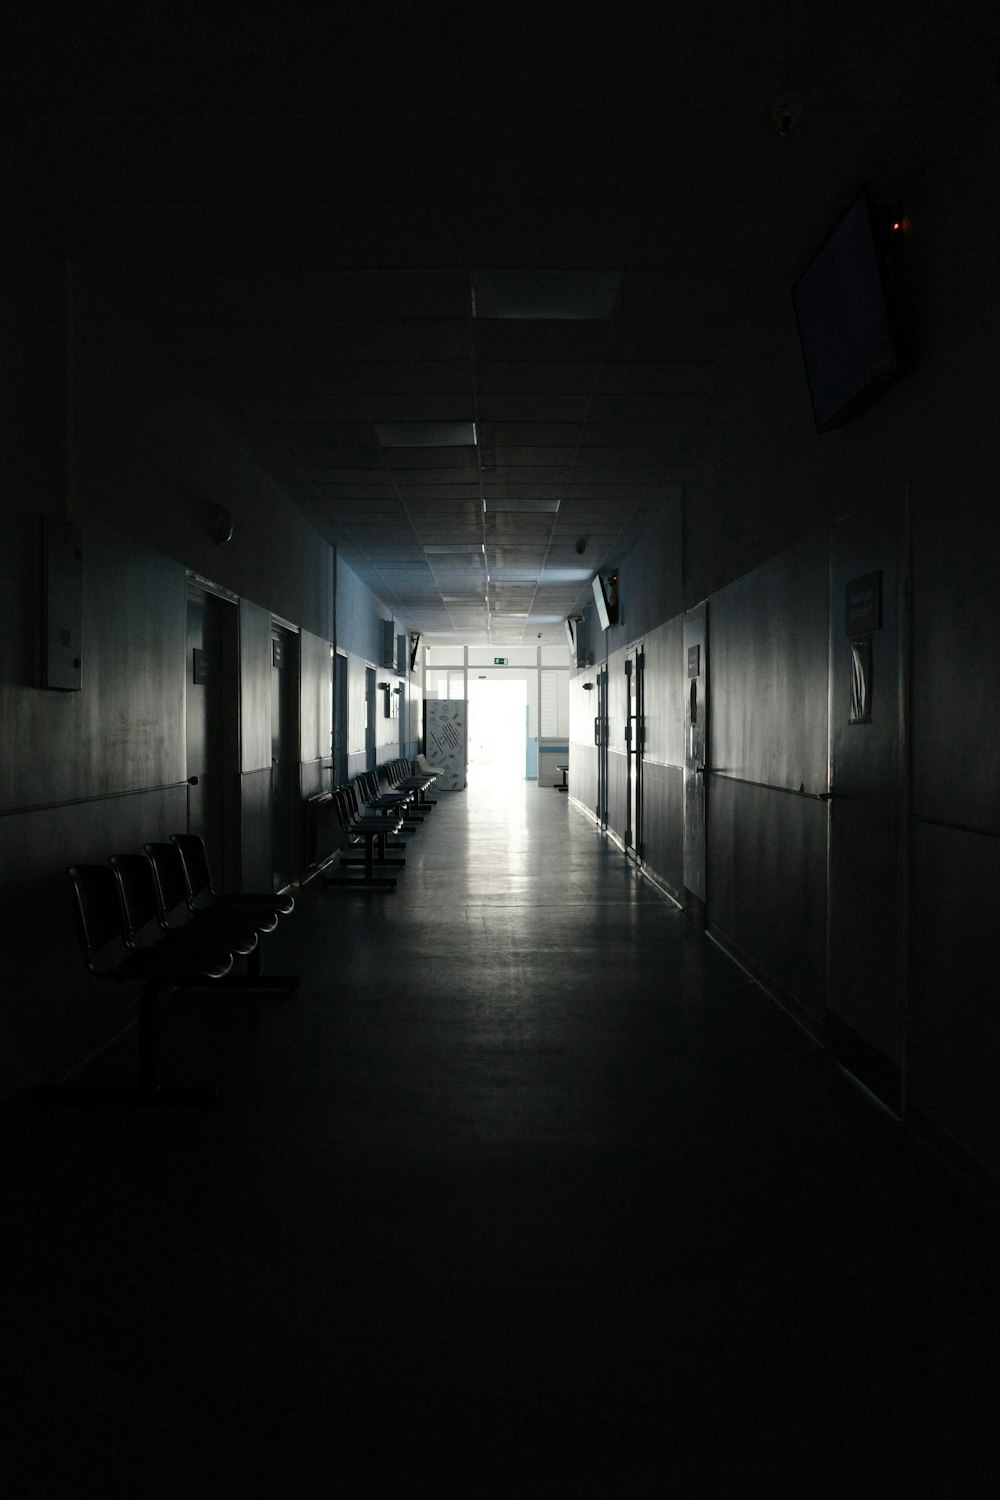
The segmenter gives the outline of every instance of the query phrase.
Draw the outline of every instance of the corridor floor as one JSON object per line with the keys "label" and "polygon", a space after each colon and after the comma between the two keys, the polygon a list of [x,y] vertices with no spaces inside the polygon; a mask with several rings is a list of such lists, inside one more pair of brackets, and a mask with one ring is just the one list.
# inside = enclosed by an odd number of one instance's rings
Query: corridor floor
{"label": "corridor floor", "polygon": [[[527,782],[495,791],[477,782],[464,794],[445,794],[409,848],[396,893],[352,893],[309,885],[265,953],[265,966],[302,973],[299,993],[255,999],[197,993],[172,999],[163,1020],[166,1080],[219,1084],[215,1111],[3,1111],[4,1354],[9,1374],[3,1458],[7,1496],[473,1497],[670,1496],[994,1496],[1000,1494],[998,1226],[935,1159],[846,1076],[563,797]],[[129,1075],[136,1041],[132,1032],[86,1070],[90,1079]]]}

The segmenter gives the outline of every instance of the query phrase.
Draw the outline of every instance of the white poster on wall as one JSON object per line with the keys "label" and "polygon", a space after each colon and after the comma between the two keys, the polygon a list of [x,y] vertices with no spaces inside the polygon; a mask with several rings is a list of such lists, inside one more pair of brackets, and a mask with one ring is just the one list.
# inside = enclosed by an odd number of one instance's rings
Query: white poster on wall
{"label": "white poster on wall", "polygon": [[434,791],[465,789],[467,782],[467,702],[463,699],[427,699],[425,703],[425,754],[430,764],[443,769],[444,773],[435,783]]}

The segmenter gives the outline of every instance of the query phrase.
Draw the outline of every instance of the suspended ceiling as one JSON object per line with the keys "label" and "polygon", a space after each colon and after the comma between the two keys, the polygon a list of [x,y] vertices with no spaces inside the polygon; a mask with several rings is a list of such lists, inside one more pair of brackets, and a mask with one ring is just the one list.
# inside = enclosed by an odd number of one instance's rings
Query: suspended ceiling
{"label": "suspended ceiling", "polygon": [[968,84],[990,79],[986,23],[955,3],[820,6],[715,4],[515,5],[366,3],[301,14],[246,13],[238,26],[184,9],[151,22],[135,6],[110,25],[98,9],[64,30],[34,11],[7,52],[7,153],[15,198],[39,205],[77,263],[105,281],[126,318],[142,328],[403,626],[431,637],[500,642],[562,640],[562,621],[586,604],[594,571],[614,565],[659,510],[676,509],[722,445],[747,368],[762,367],[791,317],[789,289],[809,243],[866,174],[893,175]]}

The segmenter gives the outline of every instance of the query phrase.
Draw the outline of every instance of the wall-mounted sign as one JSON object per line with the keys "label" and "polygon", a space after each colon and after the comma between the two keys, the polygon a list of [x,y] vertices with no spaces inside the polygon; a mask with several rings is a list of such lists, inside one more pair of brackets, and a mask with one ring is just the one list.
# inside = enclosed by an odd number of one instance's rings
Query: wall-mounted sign
{"label": "wall-mounted sign", "polygon": [[272,637],[272,666],[279,668],[283,667],[283,643],[280,638]]}
{"label": "wall-mounted sign", "polygon": [[688,678],[697,678],[700,674],[700,644],[688,647]]}
{"label": "wall-mounted sign", "polygon": [[871,636],[866,634],[851,640],[852,664],[852,674],[849,715],[848,721],[850,725],[871,723],[872,714],[872,643]]}
{"label": "wall-mounted sign", "polygon": [[210,658],[208,652],[199,648],[193,648],[193,683],[200,685],[206,685],[210,679]]}
{"label": "wall-mounted sign", "polygon": [[503,657],[495,657],[493,665],[498,666],[504,666],[508,664],[508,659]]}
{"label": "wall-mounted sign", "polygon": [[865,635],[882,627],[882,575],[880,570],[847,582],[845,592],[845,634],[849,637]]}

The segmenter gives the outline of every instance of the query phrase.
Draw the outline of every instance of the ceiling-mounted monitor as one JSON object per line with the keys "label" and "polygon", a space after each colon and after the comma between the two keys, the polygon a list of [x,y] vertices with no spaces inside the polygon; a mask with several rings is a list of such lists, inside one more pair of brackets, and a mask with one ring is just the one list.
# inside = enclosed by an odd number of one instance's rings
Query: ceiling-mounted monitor
{"label": "ceiling-mounted monitor", "polygon": [[580,667],[587,665],[589,660],[588,649],[588,631],[584,617],[580,615],[568,617],[564,623],[569,646],[571,666]]}
{"label": "ceiling-mounted monitor", "polygon": [[827,431],[845,421],[902,370],[893,324],[888,275],[889,250],[895,229],[888,223],[884,232],[874,217],[867,192],[861,192],[842,216],[793,289],[793,299],[817,431]]}
{"label": "ceiling-mounted monitor", "polygon": [[601,629],[605,630],[618,623],[618,574],[616,570],[603,574],[597,574],[592,581],[596,610]]}

